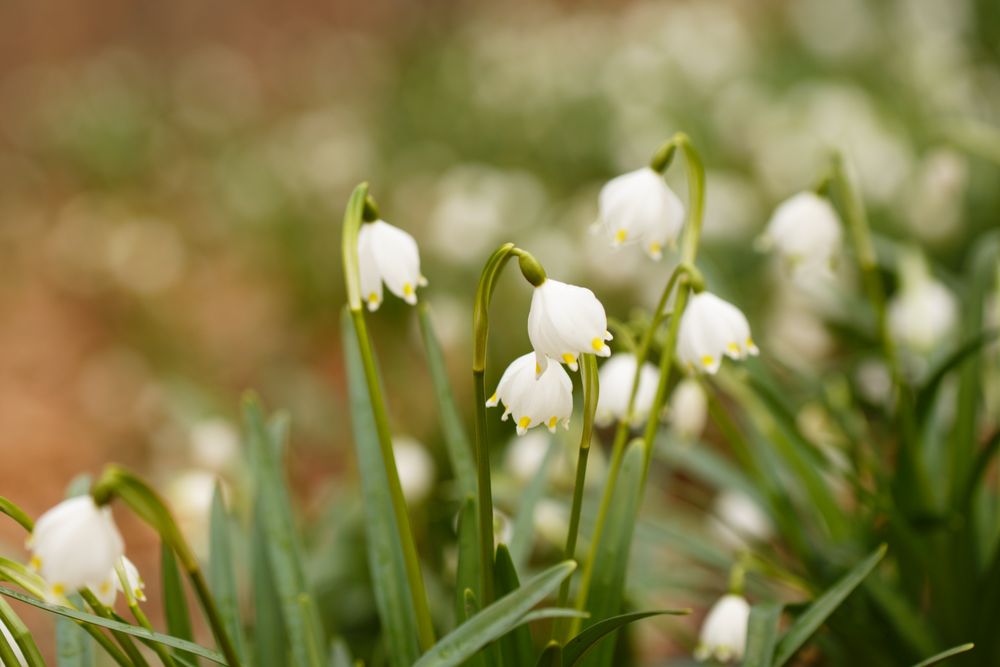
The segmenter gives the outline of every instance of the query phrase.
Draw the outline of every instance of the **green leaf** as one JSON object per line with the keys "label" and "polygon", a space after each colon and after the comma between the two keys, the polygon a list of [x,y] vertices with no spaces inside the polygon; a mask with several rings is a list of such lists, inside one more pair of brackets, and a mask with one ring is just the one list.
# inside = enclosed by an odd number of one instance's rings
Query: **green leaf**
{"label": "green leaf", "polygon": [[255,503],[253,528],[251,538],[251,570],[254,598],[254,629],[253,636],[255,663],[261,667],[268,665],[282,665],[286,663],[288,639],[284,621],[280,609],[281,602],[274,584],[268,559],[269,555],[265,536],[261,528],[264,520],[260,518],[262,501],[258,498]]}
{"label": "green leaf", "polygon": [[256,517],[261,522],[258,528],[263,535],[268,554],[267,561],[278,596],[291,650],[292,664],[297,667],[319,667],[323,660],[325,641],[313,631],[320,624],[312,617],[317,613],[306,583],[291,504],[278,456],[287,433],[287,419],[280,415],[267,424],[260,406],[255,397],[249,396],[244,400],[243,409],[259,511]]}
{"label": "green leaf", "polygon": [[914,667],[928,667],[943,662],[949,658],[969,651],[973,649],[975,645],[972,643],[966,643],[943,651],[916,664]]}
{"label": "green leaf", "polygon": [[559,451],[560,444],[556,438],[550,438],[549,446],[540,465],[531,479],[521,493],[516,515],[514,519],[509,549],[512,560],[516,568],[522,568],[528,559],[535,536],[535,525],[534,521],[535,509],[545,493],[547,486],[549,470]]}
{"label": "green leaf", "polygon": [[[609,505],[606,523],[594,556],[592,581],[587,603],[591,625],[618,615],[621,608],[629,561],[630,547],[641,501],[645,454],[645,443],[637,438],[628,446],[624,455],[614,493]],[[610,665],[613,657],[615,641],[607,641],[584,657],[581,663],[594,667]]]}
{"label": "green leaf", "polygon": [[[11,635],[29,667],[44,667],[46,663],[40,652],[36,643],[30,632],[24,623],[5,599],[0,598],[0,618]],[[0,592],[6,592],[7,589],[0,588]]]}
{"label": "green leaf", "polygon": [[611,633],[628,624],[648,617],[660,615],[685,615],[691,612],[687,609],[680,610],[657,610],[628,613],[601,620],[588,627],[567,642],[562,651],[562,667],[572,667],[580,663],[585,655]]}
{"label": "green leaf", "polygon": [[[173,550],[167,543],[161,543],[161,571],[164,611],[169,634],[178,638],[189,641],[193,640],[193,634],[189,611],[187,596],[182,582]],[[196,664],[197,660],[193,654],[182,655]]]}
{"label": "green leaf", "polygon": [[231,526],[222,495],[222,487],[217,482],[213,495],[210,514],[210,544],[209,585],[227,632],[241,661],[246,660],[245,640],[243,634],[243,626],[239,612],[239,606],[235,576],[234,558],[230,534]]}
{"label": "green leaf", "polygon": [[[503,635],[498,642],[503,663],[507,665],[528,665],[534,660],[535,652],[530,630],[527,626],[523,625]],[[497,595],[502,596],[516,591],[520,586],[518,577],[508,549],[503,543],[497,547],[494,574]]]}
{"label": "green leaf", "polygon": [[33,529],[33,520],[17,505],[5,497],[0,497],[0,512],[7,515],[23,527],[29,534]]}
{"label": "green leaf", "polygon": [[478,553],[478,540],[476,506],[474,497],[468,497],[463,504],[459,515],[458,526],[458,557],[456,571],[455,612],[456,626],[467,620],[465,590],[475,590],[479,584],[480,575]]}
{"label": "green leaf", "polygon": [[772,667],[775,648],[777,640],[783,605],[779,603],[769,602],[753,606],[749,617],[746,650],[743,667]]}
{"label": "green leaf", "polygon": [[514,592],[498,599],[437,642],[413,667],[451,667],[459,665],[486,645],[502,636],[517,625],[533,607],[558,588],[562,581],[572,573],[576,566],[573,561],[564,561],[535,576]]}
{"label": "green leaf", "polygon": [[796,620],[778,643],[773,665],[779,667],[789,660],[795,653],[864,579],[870,574],[885,555],[887,547],[883,544],[845,575],[811,604]]}
{"label": "green leaf", "polygon": [[979,353],[982,348],[1000,336],[1000,330],[985,330],[980,331],[969,339],[961,343],[927,375],[927,379],[917,391],[915,414],[919,417],[925,418],[930,415],[933,402],[941,383],[948,373],[954,370],[970,357]]}
{"label": "green leaf", "polygon": [[223,655],[217,652],[180,638],[150,631],[140,627],[64,607],[43,602],[5,587],[0,587],[0,594],[17,600],[52,613],[133,636],[141,640],[154,642],[168,646],[190,654],[199,656],[218,664],[226,665]]}
{"label": "green leaf", "polygon": [[[58,667],[93,667],[95,658],[91,639],[83,629],[73,621],[61,616],[56,620],[56,639],[57,661]],[[73,605],[79,608],[83,608],[83,600],[77,595],[70,595],[69,599]]]}
{"label": "green leaf", "polygon": [[383,630],[390,664],[396,667],[409,667],[419,658],[418,631],[413,605],[406,602],[412,599],[405,568],[404,556],[383,462],[356,335],[349,315],[345,310],[342,320],[342,336],[347,373],[352,426],[364,502],[369,570],[377,607]]}
{"label": "green leaf", "polygon": [[418,306],[418,316],[427,360],[440,414],[445,444],[461,497],[475,495],[477,491],[476,469],[472,454],[472,448],[449,382],[447,369],[441,347],[432,322],[428,305],[425,300]]}
{"label": "green leaf", "polygon": [[351,655],[350,651],[345,641],[340,638],[335,638],[332,642],[330,652],[330,659],[327,667],[353,667]]}
{"label": "green leaf", "polygon": [[536,667],[560,667],[564,664],[563,659],[563,651],[559,643],[553,640],[545,648],[536,663]]}

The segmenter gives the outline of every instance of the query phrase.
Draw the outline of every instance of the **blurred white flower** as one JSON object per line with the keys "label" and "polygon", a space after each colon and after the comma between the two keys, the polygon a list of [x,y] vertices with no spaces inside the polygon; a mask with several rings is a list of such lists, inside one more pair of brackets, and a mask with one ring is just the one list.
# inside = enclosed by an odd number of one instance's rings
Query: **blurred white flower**
{"label": "blurred white flower", "polygon": [[520,483],[526,483],[533,478],[544,461],[547,452],[553,439],[544,432],[535,431],[526,434],[522,437],[513,438],[507,448],[505,458],[505,466],[508,472]]}
{"label": "blurred white flower", "polygon": [[[626,419],[629,400],[636,373],[637,363],[635,354],[620,352],[611,356],[601,367],[599,373],[600,388],[595,418],[599,424],[606,425],[615,420]],[[654,400],[659,379],[659,370],[652,364],[646,361],[641,369],[634,405],[635,425],[645,422]]]}
{"label": "blurred white flower", "polygon": [[500,544],[509,545],[512,538],[514,529],[513,522],[509,516],[499,510],[494,508],[493,517],[494,548]]}
{"label": "blurred white flower", "polygon": [[801,267],[815,267],[831,270],[840,251],[842,231],[836,212],[828,200],[810,191],[803,191],[783,201],[774,211],[762,240],[766,247],[772,247],[778,251],[795,274]]}
{"label": "blurred white flower", "polygon": [[232,465],[239,457],[239,434],[230,422],[220,417],[213,417],[195,423],[190,430],[190,444],[192,459],[198,466],[219,472],[224,471]]}
{"label": "blurred white flower", "polygon": [[[0,620],[0,631],[7,643],[11,648],[20,667],[27,667],[27,663],[21,650],[7,626]],[[4,666],[7,667],[16,667],[14,666]]]}
{"label": "blurred white flower", "polygon": [[888,306],[888,324],[891,334],[901,345],[919,353],[929,352],[955,329],[958,317],[958,305],[955,297],[946,286],[931,276],[921,256],[914,254],[903,258],[901,263],[902,287],[891,299]]}
{"label": "blurred white flower", "polygon": [[647,254],[654,260],[660,260],[664,246],[673,246],[683,226],[685,210],[682,202],[666,183],[662,175],[648,166],[617,177],[608,182],[602,189],[599,196],[600,221],[615,247],[631,243],[639,243]]}
{"label": "blurred white flower", "polygon": [[92,587],[97,591],[105,584],[112,585],[108,576],[123,553],[123,541],[108,507],[98,507],[89,494],[65,500],[43,514],[36,523],[27,545],[32,552],[31,565],[37,569],[50,587],[53,595],[58,598],[85,587]]}
{"label": "blurred white flower", "polygon": [[892,385],[892,378],[888,366],[879,358],[870,358],[861,362],[855,370],[854,380],[860,394],[871,403],[878,405],[886,405],[891,397]]}
{"label": "blurred white flower", "polygon": [[591,290],[551,279],[547,279],[534,289],[528,319],[528,336],[535,351],[536,361],[536,373],[540,374],[546,370],[549,357],[560,360],[574,370],[578,370],[577,357],[583,353],[593,353],[603,357],[610,356],[610,347],[604,342],[613,339],[607,328],[607,317],[603,306]]}
{"label": "blurred white flower", "polygon": [[905,205],[909,227],[926,242],[936,243],[950,239],[960,230],[962,219],[962,201],[969,177],[969,167],[966,158],[952,149],[942,148],[931,152],[919,163],[907,193]]}
{"label": "blurred white flower", "polygon": [[750,610],[749,603],[741,595],[727,594],[720,598],[709,611],[703,623],[694,656],[697,660],[702,661],[712,658],[719,662],[726,663],[741,660],[745,651]]}
{"label": "blurred white flower", "polygon": [[534,526],[536,534],[541,540],[555,547],[560,547],[565,544],[568,528],[568,514],[565,506],[560,502],[543,497],[536,505],[534,515]]}
{"label": "blurred white flower", "polygon": [[748,355],[757,355],[759,351],[752,339],[749,324],[744,314],[735,306],[708,292],[703,292],[692,295],[682,317],[678,336],[677,353],[680,363],[692,370],[700,370],[713,374],[717,372],[725,355],[733,359],[744,359]]}
{"label": "blurred white flower", "polygon": [[434,484],[436,475],[435,462],[425,447],[419,442],[411,438],[403,437],[395,437],[392,442],[394,455],[404,496],[407,502],[413,504],[418,504],[424,501],[429,496]]}
{"label": "blurred white flower", "polygon": [[686,378],[678,382],[669,400],[669,421],[675,433],[684,441],[694,441],[701,437],[707,421],[708,401],[704,390],[698,380],[691,378]]}
{"label": "blurred white flower", "polygon": [[416,288],[428,284],[420,271],[419,251],[415,240],[410,234],[381,220],[363,224],[359,232],[358,245],[360,284],[362,295],[370,311],[376,310],[383,300],[382,283],[395,295],[412,305],[417,303]]}
{"label": "blurred white flower", "polygon": [[552,433],[561,421],[566,428],[573,409],[572,382],[565,370],[557,363],[537,374],[536,353],[528,353],[514,360],[503,373],[495,391],[485,404],[491,408],[502,402],[504,407],[503,420],[512,414],[515,420],[518,435],[524,435],[529,428],[544,423]]}
{"label": "blurred white flower", "polygon": [[[116,566],[98,583],[89,585],[90,590],[104,606],[113,607],[118,592],[124,592]],[[146,599],[144,592],[145,585],[134,563],[123,555],[119,561],[126,576],[131,594],[137,600],[142,601]]]}
{"label": "blurred white flower", "polygon": [[204,470],[190,469],[175,475],[165,486],[165,498],[172,511],[181,531],[199,556],[207,555],[210,512],[211,504],[218,478],[215,474]]}
{"label": "blurred white flower", "polygon": [[716,498],[713,504],[710,526],[717,538],[728,548],[734,551],[745,549],[754,542],[765,542],[773,536],[774,529],[770,519],[763,511],[755,500],[742,491],[729,489],[721,492]]}

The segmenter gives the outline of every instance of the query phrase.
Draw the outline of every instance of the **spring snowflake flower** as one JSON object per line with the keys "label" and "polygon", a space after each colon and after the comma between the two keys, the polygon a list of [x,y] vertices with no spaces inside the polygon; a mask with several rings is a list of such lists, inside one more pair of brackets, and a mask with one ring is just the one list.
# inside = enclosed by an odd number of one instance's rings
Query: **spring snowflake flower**
{"label": "spring snowflake flower", "polygon": [[933,278],[920,256],[909,256],[902,261],[902,289],[893,297],[888,305],[888,325],[892,336],[902,345],[914,351],[924,353],[931,350],[955,329],[958,319],[958,306],[955,296],[945,285]]}
{"label": "spring snowflake flower", "polygon": [[[135,564],[129,558],[122,556],[122,566],[131,596],[140,601],[146,601],[145,588],[145,584]],[[122,585],[121,578],[117,576],[116,571],[115,582],[116,590],[124,594],[126,592]]]}
{"label": "spring snowflake flower", "polygon": [[[628,404],[636,372],[637,362],[635,355],[630,353],[615,353],[601,367],[599,373],[600,389],[595,417],[600,424],[607,424],[616,419],[621,421],[627,417]],[[638,387],[633,405],[635,418],[638,424],[644,422],[653,404],[659,380],[659,370],[647,361],[641,368]]]}
{"label": "spring snowflake flower", "polygon": [[486,407],[494,407],[501,401],[505,409],[502,417],[505,421],[510,414],[514,416],[518,435],[524,435],[529,428],[544,423],[552,433],[561,421],[567,429],[573,405],[571,380],[565,370],[558,364],[554,364],[536,377],[535,353],[527,353],[513,361],[504,372],[493,395],[486,402]]}
{"label": "spring snowflake flower", "polygon": [[841,224],[833,207],[828,200],[812,192],[806,191],[797,194],[784,201],[775,209],[762,240],[765,246],[775,248],[793,270],[809,267],[816,267],[826,270],[831,269],[841,248],[842,234]]}
{"label": "spring snowflake flower", "polygon": [[1,620],[0,623],[0,630],[7,644],[11,648],[18,663],[18,666],[13,665],[9,667],[27,667],[27,663],[21,650],[9,629]]}
{"label": "spring snowflake flower", "polygon": [[685,211],[682,202],[666,183],[661,175],[651,168],[646,167],[614,178],[603,187],[599,196],[600,222],[610,237],[614,248],[629,243],[640,243],[647,254],[654,260],[660,260],[664,247],[675,243],[683,225]]}
{"label": "spring snowflake flower", "polygon": [[700,437],[706,425],[708,407],[705,392],[700,383],[695,378],[686,378],[678,382],[672,393],[669,403],[669,415],[670,423],[675,433],[684,441],[693,441]]}
{"label": "spring snowflake flower", "polygon": [[382,286],[383,281],[391,292],[411,305],[417,303],[416,288],[428,284],[420,271],[419,251],[415,240],[410,234],[381,220],[361,225],[358,238],[358,246],[360,285],[362,295],[370,311],[378,310],[383,298]]}
{"label": "spring snowflake flower", "polygon": [[551,279],[547,279],[534,289],[528,317],[528,336],[535,351],[536,361],[536,374],[544,373],[550,357],[561,361],[574,371],[578,369],[577,359],[580,354],[591,353],[604,357],[611,356],[610,347],[605,343],[613,338],[607,328],[607,317],[603,306],[591,290]]}
{"label": "spring snowflake flower", "polygon": [[752,339],[749,324],[744,314],[735,306],[708,292],[703,292],[692,295],[680,323],[677,352],[680,362],[692,370],[697,369],[713,374],[717,372],[724,356],[736,359],[743,359],[750,355],[757,355],[759,351]]}
{"label": "spring snowflake flower", "polygon": [[411,504],[419,504],[428,498],[432,492],[436,475],[434,460],[424,445],[416,440],[406,437],[394,437],[392,441],[394,455],[402,489],[406,501]]}
{"label": "spring snowflake flower", "polygon": [[727,594],[718,600],[709,611],[702,626],[698,643],[694,655],[697,660],[702,661],[711,658],[723,663],[742,660],[746,644],[750,607],[745,598],[735,594]]}
{"label": "spring snowflake flower", "polygon": [[51,587],[52,594],[57,597],[65,595],[84,587],[92,587],[97,593],[107,586],[114,587],[109,575],[123,554],[123,541],[108,507],[98,507],[91,496],[85,495],[64,500],[38,518],[27,546],[33,553],[31,563]]}

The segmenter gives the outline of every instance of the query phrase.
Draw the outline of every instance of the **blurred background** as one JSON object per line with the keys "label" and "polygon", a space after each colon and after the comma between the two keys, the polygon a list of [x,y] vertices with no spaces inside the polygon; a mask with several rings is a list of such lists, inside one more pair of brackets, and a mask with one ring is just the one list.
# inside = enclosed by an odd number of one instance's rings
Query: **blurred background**
{"label": "blurred background", "polygon": [[[615,253],[591,231],[599,188],[610,176],[643,166],[660,143],[679,129],[690,134],[705,156],[708,172],[704,265],[712,287],[746,309],[765,354],[780,346],[787,362],[808,369],[839,364],[834,312],[816,312],[808,298],[789,293],[769,257],[750,250],[776,202],[815,183],[832,146],[842,148],[854,163],[878,233],[926,253],[943,270],[960,270],[979,232],[998,227],[997,146],[979,139],[978,124],[1000,120],[1000,6],[993,0],[710,0],[695,2],[285,2],[10,2],[0,5],[0,491],[36,515],[59,500],[71,478],[119,460],[152,477],[196,535],[217,474],[239,491],[238,400],[250,388],[293,417],[290,473],[305,517],[322,525],[330,506],[357,508],[357,494],[338,329],[343,293],[339,249],[340,220],[350,189],[367,179],[386,219],[417,237],[430,286],[419,295],[430,303],[459,397],[468,396],[472,285],[489,251],[510,239],[536,253],[553,277],[590,286],[616,318],[653,304],[670,269],[628,248]],[[390,296],[372,323],[397,433],[422,442],[441,479],[449,478],[433,398],[412,310]],[[527,350],[526,332],[519,323],[492,336],[490,385],[509,360]],[[130,554],[143,567],[154,570],[159,548],[151,535],[122,516]],[[513,278],[498,291],[497,309],[526,314],[528,291]],[[17,526],[0,524],[1,551],[23,556]],[[692,640],[659,637],[661,651],[688,651]],[[678,503],[711,504],[696,493]],[[664,598],[682,604],[664,583]]]}

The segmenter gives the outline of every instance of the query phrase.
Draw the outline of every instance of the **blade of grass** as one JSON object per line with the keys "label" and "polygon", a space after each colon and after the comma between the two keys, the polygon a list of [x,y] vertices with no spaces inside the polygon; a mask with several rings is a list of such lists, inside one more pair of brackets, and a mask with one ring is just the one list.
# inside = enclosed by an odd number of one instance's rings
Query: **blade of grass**
{"label": "blade of grass", "polygon": [[280,609],[281,602],[272,577],[267,544],[262,528],[263,520],[260,516],[262,511],[260,507],[261,501],[258,497],[255,503],[253,526],[251,540],[251,570],[254,598],[254,628],[253,637],[255,664],[261,667],[268,665],[281,665],[286,663],[288,650],[288,637],[284,621]]}
{"label": "blade of grass", "polygon": [[[59,616],[56,621],[56,639],[57,663],[59,667],[93,667],[95,658],[91,641],[86,632],[75,622],[67,618]],[[84,601],[77,595],[73,595],[68,597],[75,607],[82,607]]]}
{"label": "blade of grass", "polygon": [[[164,611],[169,634],[183,640],[189,641],[193,640],[193,634],[187,598],[174,553],[168,545],[164,543],[161,546],[161,573]],[[194,654],[181,654],[181,656],[198,665],[198,661]]]}
{"label": "blade of grass", "polygon": [[605,619],[591,625],[568,641],[562,651],[562,667],[572,667],[580,663],[586,654],[600,644],[601,640],[625,625],[650,617],[660,615],[685,615],[691,612],[687,609],[680,610],[659,610],[636,612],[620,615]]}
{"label": "blade of grass", "polygon": [[232,640],[236,651],[241,660],[246,660],[245,642],[242,623],[240,616],[236,584],[233,552],[230,539],[231,523],[225,507],[220,484],[216,484],[212,500],[210,515],[210,544],[209,585],[218,607],[227,631]]}
{"label": "blade of grass", "polygon": [[[529,665],[536,658],[530,629],[523,625],[510,631],[500,638],[498,643],[503,662],[507,665]],[[498,596],[503,596],[514,592],[521,586],[508,549],[505,545],[501,544],[497,547],[494,573],[496,584],[495,590]]]}
{"label": "blade of grass", "polygon": [[743,667],[772,667],[774,654],[778,636],[779,624],[783,607],[780,603],[769,602],[752,606],[748,624],[747,643]]}
{"label": "blade of grass", "polygon": [[940,663],[954,656],[970,651],[975,647],[975,643],[966,643],[943,651],[916,664],[914,667],[929,667]]}
{"label": "blade of grass", "polygon": [[474,496],[468,496],[461,509],[458,522],[458,558],[456,572],[455,611],[456,626],[467,620],[465,596],[465,590],[474,590],[478,585],[480,573],[478,563],[478,533],[475,500]]}

